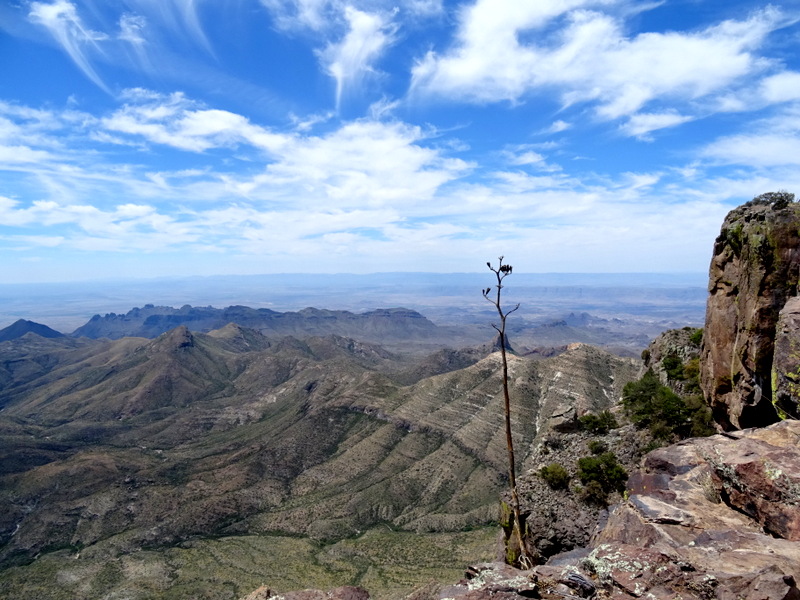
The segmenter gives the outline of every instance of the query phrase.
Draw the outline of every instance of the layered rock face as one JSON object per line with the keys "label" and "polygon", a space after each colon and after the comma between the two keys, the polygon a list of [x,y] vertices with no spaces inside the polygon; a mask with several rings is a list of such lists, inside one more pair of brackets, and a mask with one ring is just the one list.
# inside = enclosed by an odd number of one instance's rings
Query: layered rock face
{"label": "layered rock face", "polygon": [[[793,194],[778,193],[761,196],[729,213],[716,240],[710,268],[709,293],[703,342],[701,380],[704,393],[712,408],[716,421],[726,430],[765,426],[787,416],[797,417],[797,394],[792,395],[798,360],[796,355],[798,312],[786,313],[776,340],[776,330],[781,312],[789,300],[797,295],[800,272],[800,205],[791,201]],[[780,382],[777,388],[772,381],[777,378]],[[776,358],[776,346],[780,349]]]}

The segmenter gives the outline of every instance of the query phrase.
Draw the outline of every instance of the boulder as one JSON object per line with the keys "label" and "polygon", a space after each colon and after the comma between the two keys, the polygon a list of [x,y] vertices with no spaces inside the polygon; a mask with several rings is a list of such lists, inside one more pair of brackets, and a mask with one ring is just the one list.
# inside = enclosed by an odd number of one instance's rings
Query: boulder
{"label": "boulder", "polygon": [[[725,430],[764,426],[779,420],[779,410],[773,404],[773,362],[779,314],[789,299],[797,295],[800,275],[800,204],[792,202],[793,194],[778,193],[765,195],[732,211],[727,215],[715,244],[709,272],[709,288],[701,362],[701,378],[704,394],[711,406],[717,423]],[[800,332],[795,329],[785,335],[796,340]],[[786,318],[785,327],[795,326],[797,320]]]}

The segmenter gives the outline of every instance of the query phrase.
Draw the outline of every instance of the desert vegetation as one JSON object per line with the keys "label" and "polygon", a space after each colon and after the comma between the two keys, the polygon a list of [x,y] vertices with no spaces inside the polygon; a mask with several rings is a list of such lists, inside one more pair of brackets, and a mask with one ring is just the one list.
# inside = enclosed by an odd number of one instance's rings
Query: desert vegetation
{"label": "desert vegetation", "polygon": [[[623,393],[623,407],[628,418],[638,427],[647,428],[654,439],[660,441],[673,441],[690,437],[707,436],[715,432],[710,411],[699,394],[692,394],[683,397],[661,383],[655,373],[650,368],[638,381],[627,383]],[[665,360],[668,379],[690,379],[690,389],[700,385],[694,382],[700,374],[695,360],[688,361],[686,365]]]}

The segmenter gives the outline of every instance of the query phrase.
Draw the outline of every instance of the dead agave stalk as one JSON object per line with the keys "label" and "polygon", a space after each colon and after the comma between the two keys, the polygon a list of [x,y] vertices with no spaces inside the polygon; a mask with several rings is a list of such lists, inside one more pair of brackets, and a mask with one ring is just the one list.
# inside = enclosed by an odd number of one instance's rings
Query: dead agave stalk
{"label": "dead agave stalk", "polygon": [[492,290],[491,286],[482,290],[484,298],[496,307],[500,320],[499,325],[493,323],[492,327],[498,332],[502,363],[502,377],[504,401],[505,425],[508,459],[508,473],[512,504],[513,522],[512,527],[515,533],[520,554],[517,560],[520,567],[531,568],[533,561],[524,541],[521,525],[520,506],[516,480],[515,459],[511,426],[510,400],[508,378],[508,367],[506,351],[506,318],[520,307],[519,303],[508,311],[503,310],[501,302],[502,283],[506,277],[512,273],[514,267],[504,263],[501,255],[497,269],[488,261],[487,265],[496,277],[496,295],[491,298]]}

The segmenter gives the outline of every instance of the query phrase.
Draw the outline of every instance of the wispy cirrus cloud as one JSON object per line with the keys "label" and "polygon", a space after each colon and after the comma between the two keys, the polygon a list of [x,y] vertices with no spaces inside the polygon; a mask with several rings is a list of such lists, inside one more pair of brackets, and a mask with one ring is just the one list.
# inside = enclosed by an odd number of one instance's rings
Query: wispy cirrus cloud
{"label": "wispy cirrus cloud", "polygon": [[199,0],[127,0],[113,5],[95,0],[44,0],[30,3],[27,21],[45,30],[89,80],[109,94],[113,92],[99,71],[100,64],[118,64],[150,71],[163,62],[169,48],[191,46],[203,48],[209,55],[213,55],[213,50],[202,26],[198,9]]}
{"label": "wispy cirrus cloud", "polygon": [[330,44],[320,54],[328,72],[336,81],[336,105],[338,109],[341,104],[342,97],[348,86],[357,84],[369,73],[374,72],[374,64],[385,49],[392,41],[396,27],[390,22],[390,17],[379,14],[362,12],[348,5],[343,13],[348,23],[348,31],[342,40]]}
{"label": "wispy cirrus cloud", "polygon": [[86,26],[78,14],[76,6],[67,0],[57,0],[51,3],[33,2],[30,7],[29,19],[33,22],[43,26],[86,76],[100,88],[110,93],[110,91],[93,67],[91,54],[101,51],[99,42],[109,39],[106,34],[92,30]]}
{"label": "wispy cirrus cloud", "polygon": [[431,17],[443,13],[443,0],[263,0],[259,0],[272,16],[275,23],[279,28],[292,31],[307,29],[334,35],[337,29],[341,32],[342,27],[346,21],[346,11],[351,10],[368,13],[391,13],[397,11],[407,18]]}

